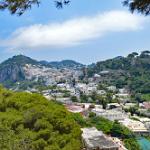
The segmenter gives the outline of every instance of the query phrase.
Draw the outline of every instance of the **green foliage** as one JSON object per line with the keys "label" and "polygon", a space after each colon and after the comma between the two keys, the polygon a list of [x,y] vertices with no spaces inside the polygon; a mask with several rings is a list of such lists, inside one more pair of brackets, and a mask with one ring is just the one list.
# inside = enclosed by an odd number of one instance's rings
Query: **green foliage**
{"label": "green foliage", "polygon": [[96,114],[94,112],[90,112],[89,114],[89,118],[97,117],[96,116]]}
{"label": "green foliage", "polygon": [[81,115],[80,113],[76,113],[72,114],[72,115],[74,119],[80,126],[81,127],[86,127],[90,126],[90,122],[89,124],[88,120],[84,119]]}
{"label": "green foliage", "polygon": [[102,131],[107,134],[109,134],[111,130],[113,123],[110,121],[104,118],[100,117],[95,117],[91,118],[90,122],[91,120],[91,125],[92,123],[95,127],[96,126],[97,129]]}
{"label": "green foliage", "polygon": [[130,106],[129,111],[131,113],[131,117],[132,116],[137,113],[135,112],[139,109],[136,107],[131,107]]}
{"label": "green foliage", "polygon": [[135,138],[129,138],[124,140],[125,146],[128,150],[141,150],[140,146]]}
{"label": "green foliage", "polygon": [[81,146],[81,141],[80,139],[81,135],[81,131],[79,126],[76,122],[74,117],[61,105],[57,104],[52,101],[48,101],[43,97],[37,94],[19,93],[15,93],[7,90],[0,87],[0,150],[8,150],[12,149],[19,150],[50,150],[48,149],[55,150],[80,150]]}
{"label": "green foliage", "polygon": [[124,139],[126,138],[133,137],[133,134],[129,129],[122,125],[117,121],[116,120],[113,124],[112,128],[111,129],[111,135],[117,137]]}
{"label": "green foliage", "polygon": [[88,98],[89,98],[87,95],[83,94],[81,94],[80,97],[81,102],[84,103],[88,102]]}
{"label": "green foliage", "polygon": [[150,58],[149,51],[145,51],[138,55],[133,53],[128,55],[128,57],[118,57],[104,61],[98,62],[97,64],[93,66],[88,68],[88,74],[89,76],[93,76],[96,73],[100,74],[99,73],[104,70],[108,70],[111,72],[107,75],[102,75],[101,78],[103,82],[103,84],[110,85],[115,85],[119,88],[126,87],[133,93],[141,93],[146,94],[150,93]]}
{"label": "green foliage", "polygon": [[150,101],[150,94],[143,94],[141,97],[143,101]]}
{"label": "green foliage", "polygon": [[76,96],[71,96],[71,101],[74,102],[78,102],[78,100]]}

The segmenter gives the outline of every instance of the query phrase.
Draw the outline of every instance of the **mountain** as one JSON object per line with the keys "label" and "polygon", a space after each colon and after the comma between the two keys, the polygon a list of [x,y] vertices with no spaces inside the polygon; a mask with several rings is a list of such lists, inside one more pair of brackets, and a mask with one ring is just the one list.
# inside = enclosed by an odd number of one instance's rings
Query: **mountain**
{"label": "mountain", "polygon": [[75,61],[71,60],[64,60],[60,61],[52,61],[54,62],[41,61],[39,62],[45,65],[49,65],[54,68],[60,69],[64,68],[73,69],[78,69],[84,67],[84,65]]}
{"label": "mountain", "polygon": [[18,56],[14,56],[5,61],[0,64],[0,82],[3,83],[14,82],[18,81],[23,80],[25,79],[25,75],[24,73],[23,66],[26,64],[38,65],[39,64],[38,61],[32,59],[28,57],[21,55],[16,55]]}
{"label": "mountain", "polygon": [[29,57],[22,55],[15,55],[17,56],[12,56],[14,57],[10,58],[7,60],[1,63],[0,66],[4,65],[17,64],[22,65],[22,66],[26,64],[31,64],[35,65],[39,64],[39,62],[33,59],[32,59]]}
{"label": "mountain", "polygon": [[[121,57],[121,56],[111,59],[104,61],[97,62],[97,63],[92,66],[88,67],[88,76],[90,77],[94,75],[95,74],[100,74],[101,76],[101,80],[106,84],[112,85],[112,84],[117,86],[117,87],[121,88],[126,86],[128,88],[133,92],[145,93],[149,93],[150,91],[150,51],[144,51],[140,54],[134,52],[130,54],[126,57]],[[108,74],[107,75],[101,74],[105,71],[107,71]]]}
{"label": "mountain", "polygon": [[[59,62],[52,62],[42,61],[38,61],[26,56],[22,55],[16,55],[18,56],[14,56],[5,61],[0,64],[0,83],[4,84],[4,86],[9,87],[10,87],[17,83],[17,82],[21,82],[21,84],[25,83],[32,84],[30,83],[35,84],[35,82],[39,84],[49,84],[57,80],[56,76],[61,76],[65,78],[70,77],[70,75],[73,75],[74,70],[80,70],[83,65],[74,61],[70,60],[66,60]],[[64,70],[62,73],[61,69],[65,69]],[[69,69],[69,71],[66,70]]]}

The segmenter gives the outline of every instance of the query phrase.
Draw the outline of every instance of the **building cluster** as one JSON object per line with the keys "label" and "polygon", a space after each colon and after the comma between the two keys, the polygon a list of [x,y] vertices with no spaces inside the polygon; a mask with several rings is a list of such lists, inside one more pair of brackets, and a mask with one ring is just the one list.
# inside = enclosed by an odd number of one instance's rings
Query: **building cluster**
{"label": "building cluster", "polygon": [[26,64],[24,68],[23,67],[25,74],[25,76],[27,80],[33,80],[37,82],[38,81],[43,80],[41,81],[45,82],[45,85],[54,85],[58,83],[59,82],[64,81],[69,82],[73,79],[78,80],[79,76],[82,75],[82,71],[71,69],[63,68],[65,69],[59,69],[53,68],[42,66],[39,65],[39,66],[36,65]]}
{"label": "building cluster", "polygon": [[[38,77],[38,73],[41,77],[40,71],[44,69],[43,76],[47,76],[46,80],[48,85],[55,85],[55,89],[47,89],[40,92],[49,100],[53,99],[65,105],[68,110],[73,113],[81,113],[84,117],[88,117],[89,113],[91,112],[98,116],[105,118],[111,121],[117,121],[121,124],[129,129],[137,135],[150,135],[150,103],[148,102],[138,103],[131,100],[130,92],[125,88],[120,88],[120,89],[113,85],[111,85],[99,88],[101,83],[101,76],[108,75],[110,71],[103,71],[99,74],[95,74],[92,78],[88,78],[88,82],[84,82],[78,78],[83,74],[81,72],[73,70],[69,70],[65,69],[59,71],[54,69],[50,70],[46,68],[34,68],[34,66],[25,66],[29,68],[27,70],[31,69],[32,71],[26,72],[29,78],[34,76]],[[119,138],[109,137],[100,131],[98,131],[94,128],[86,128],[81,130],[83,131],[82,137],[84,145],[86,150],[126,150]],[[98,100],[92,101],[91,97],[90,97],[93,93],[105,99],[108,98],[108,102],[105,109],[102,104],[99,103],[100,99]],[[87,101],[82,103],[81,99],[81,95],[86,95]],[[111,93],[111,97],[112,101],[107,96],[108,93]],[[132,111],[136,108],[136,109],[133,113]],[[73,100],[72,96],[74,98],[74,102]]]}

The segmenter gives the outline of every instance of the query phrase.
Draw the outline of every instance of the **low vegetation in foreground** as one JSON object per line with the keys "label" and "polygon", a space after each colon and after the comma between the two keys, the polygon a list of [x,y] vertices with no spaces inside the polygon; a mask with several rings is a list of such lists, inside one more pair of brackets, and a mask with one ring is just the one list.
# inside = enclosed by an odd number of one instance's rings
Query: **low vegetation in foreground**
{"label": "low vegetation in foreground", "polygon": [[71,113],[67,112],[65,108],[61,105],[55,103],[51,101],[48,101],[43,97],[37,94],[21,93],[17,93],[9,91],[0,87],[0,149],[3,150],[43,150],[81,150],[81,131],[79,125],[75,121]]}

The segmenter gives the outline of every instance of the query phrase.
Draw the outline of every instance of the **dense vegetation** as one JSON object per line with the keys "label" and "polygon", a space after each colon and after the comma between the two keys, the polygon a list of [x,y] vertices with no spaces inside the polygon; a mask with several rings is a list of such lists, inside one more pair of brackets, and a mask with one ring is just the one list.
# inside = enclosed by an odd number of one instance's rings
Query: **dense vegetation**
{"label": "dense vegetation", "polygon": [[84,65],[75,61],[71,60],[63,60],[61,61],[48,62],[44,61],[46,62],[40,61],[44,64],[46,64],[51,66],[55,68],[61,69],[66,68],[73,69],[74,68],[78,68],[78,69],[83,67]]}
{"label": "dense vegetation", "polygon": [[150,101],[150,92],[149,94],[145,94],[141,95],[141,99],[144,101]]}
{"label": "dense vegetation", "polygon": [[75,122],[74,118],[71,113],[67,112],[63,106],[47,100],[41,96],[37,94],[19,93],[15,93],[7,90],[0,87],[0,149],[3,150],[43,150],[80,150],[81,146],[81,131],[79,125]]}
{"label": "dense vegetation", "polygon": [[118,88],[127,87],[133,93],[141,93],[145,94],[150,93],[150,51],[143,51],[139,56],[138,53],[132,52],[134,53],[130,54],[126,57],[117,57],[113,59],[110,59],[105,61],[99,62],[88,69],[88,75],[91,76],[95,73],[100,73],[100,72],[105,70],[109,71],[109,74],[105,75],[102,75],[102,78],[104,82],[111,85],[112,84],[116,85]]}

